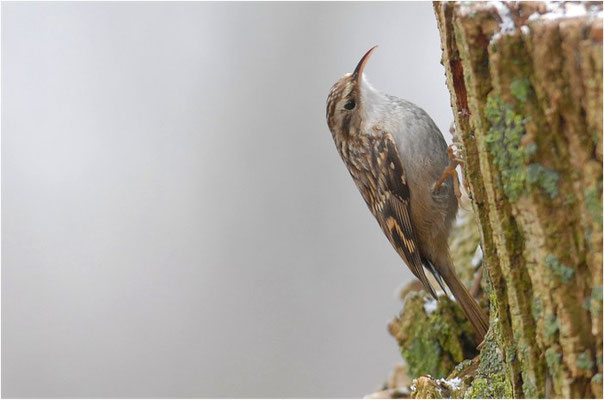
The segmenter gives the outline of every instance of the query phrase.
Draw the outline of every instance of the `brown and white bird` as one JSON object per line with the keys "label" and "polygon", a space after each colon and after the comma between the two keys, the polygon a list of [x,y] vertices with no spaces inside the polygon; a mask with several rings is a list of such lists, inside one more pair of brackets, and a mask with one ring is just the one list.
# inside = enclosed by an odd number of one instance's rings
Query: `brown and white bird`
{"label": "brown and white bird", "polygon": [[449,160],[448,147],[440,131],[426,112],[410,102],[376,91],[364,77],[363,70],[376,45],[363,56],[353,73],[347,74],[333,85],[327,101],[327,122],[337,148],[361,194],[386,236],[403,260],[429,293],[436,299],[436,294],[426,276],[424,268],[432,273],[438,283],[444,289],[442,281],[446,283],[482,341],[488,328],[488,318],[457,277],[449,252],[447,239],[458,208],[458,203],[454,188],[457,178],[454,172],[455,163]]}

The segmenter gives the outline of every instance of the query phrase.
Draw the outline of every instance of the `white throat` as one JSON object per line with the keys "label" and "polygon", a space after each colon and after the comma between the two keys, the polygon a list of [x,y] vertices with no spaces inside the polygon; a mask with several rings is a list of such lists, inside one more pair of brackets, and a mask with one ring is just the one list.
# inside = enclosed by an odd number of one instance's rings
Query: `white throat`
{"label": "white throat", "polygon": [[376,124],[380,123],[382,116],[386,114],[388,105],[388,101],[385,95],[376,90],[365,77],[364,73],[361,80],[360,94],[361,92],[361,103],[362,107],[361,111],[363,120],[367,127],[371,127]]}

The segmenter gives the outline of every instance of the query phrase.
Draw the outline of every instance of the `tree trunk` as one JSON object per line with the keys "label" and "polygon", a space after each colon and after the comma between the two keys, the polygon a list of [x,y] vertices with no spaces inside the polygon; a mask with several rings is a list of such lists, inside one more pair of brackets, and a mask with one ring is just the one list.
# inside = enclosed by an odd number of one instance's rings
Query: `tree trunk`
{"label": "tree trunk", "polygon": [[[485,280],[490,303],[490,330],[480,355],[478,368],[473,367],[473,380],[459,396],[568,397],[602,397],[602,23],[601,4],[547,6],[542,3],[435,3],[434,7],[441,36],[443,58],[458,138],[462,145],[465,162],[464,179],[472,198],[472,207],[479,222],[484,256]],[[510,391],[491,392],[480,391],[486,380],[489,391],[498,384]],[[417,389],[417,397],[434,395]]]}

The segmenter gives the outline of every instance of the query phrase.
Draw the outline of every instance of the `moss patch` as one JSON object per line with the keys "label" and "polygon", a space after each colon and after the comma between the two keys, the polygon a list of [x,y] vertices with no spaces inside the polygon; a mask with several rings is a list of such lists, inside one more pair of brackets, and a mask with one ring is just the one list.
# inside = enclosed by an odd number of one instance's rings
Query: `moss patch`
{"label": "moss patch", "polygon": [[441,296],[434,311],[428,312],[424,306],[427,302],[433,301],[427,293],[422,292],[411,292],[406,296],[404,308],[399,317],[394,319],[390,325],[390,331],[399,344],[401,353],[408,365],[410,378],[416,378],[422,375],[429,375],[435,378],[441,378],[446,376],[454,369],[455,365],[467,358],[473,358],[476,354],[475,348],[476,342],[475,335],[470,324],[465,317],[460,307],[446,296]]}
{"label": "moss patch", "polygon": [[[476,371],[475,377],[471,385],[465,393],[464,398],[512,398],[513,395],[511,382],[506,377],[505,368],[503,358],[503,354],[496,340],[498,328],[492,325],[491,328],[487,333],[480,355],[480,363]],[[515,357],[515,348],[510,351],[506,351],[506,357]]]}
{"label": "moss patch", "polygon": [[473,382],[471,387],[466,392],[464,397],[470,399],[480,399],[503,398],[512,398],[511,386],[502,375],[496,375],[489,378],[476,378]]}

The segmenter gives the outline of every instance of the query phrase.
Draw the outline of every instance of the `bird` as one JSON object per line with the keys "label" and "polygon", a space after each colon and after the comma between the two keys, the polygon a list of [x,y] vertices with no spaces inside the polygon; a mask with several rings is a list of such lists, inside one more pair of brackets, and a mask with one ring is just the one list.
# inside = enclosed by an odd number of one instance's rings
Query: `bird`
{"label": "bird", "polygon": [[337,149],[364,200],[387,238],[404,262],[430,295],[437,299],[436,292],[427,278],[426,271],[432,274],[445,293],[445,284],[450,290],[478,335],[479,343],[483,342],[489,325],[487,316],[456,275],[447,241],[458,210],[458,199],[456,195],[457,174],[455,168],[460,160],[453,156],[441,132],[431,118],[423,109],[408,101],[377,91],[368,81],[363,72],[368,60],[378,46],[373,46],[361,59],[352,73],[347,73],[333,85],[327,99],[326,115],[327,123]]}

